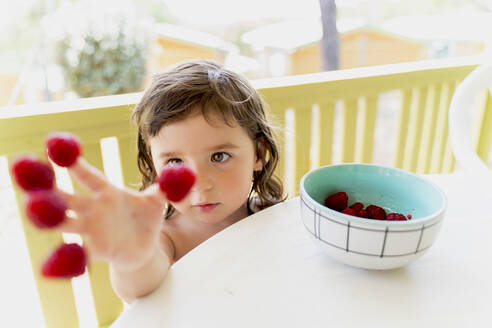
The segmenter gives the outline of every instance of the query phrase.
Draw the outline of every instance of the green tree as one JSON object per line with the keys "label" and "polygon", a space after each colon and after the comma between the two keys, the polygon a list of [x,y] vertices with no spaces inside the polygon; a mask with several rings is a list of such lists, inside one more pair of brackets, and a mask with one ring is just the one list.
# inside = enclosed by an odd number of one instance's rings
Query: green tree
{"label": "green tree", "polygon": [[141,18],[134,15],[133,6],[123,7],[121,2],[109,4],[105,7],[100,5],[94,6],[95,2],[87,1],[74,4],[60,9],[55,16],[56,25],[51,28],[57,29],[54,33],[63,31],[56,36],[56,61],[62,68],[66,84],[81,97],[99,96],[126,93],[140,91],[146,72],[146,63],[149,38],[148,26],[142,23]]}

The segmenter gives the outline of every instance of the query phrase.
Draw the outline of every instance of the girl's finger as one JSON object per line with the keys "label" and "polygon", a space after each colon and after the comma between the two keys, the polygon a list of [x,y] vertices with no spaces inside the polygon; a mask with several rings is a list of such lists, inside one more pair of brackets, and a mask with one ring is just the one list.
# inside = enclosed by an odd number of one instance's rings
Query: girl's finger
{"label": "girl's finger", "polygon": [[74,233],[82,235],[84,234],[85,227],[84,222],[83,220],[76,218],[76,215],[75,215],[69,211],[67,211],[65,220],[60,225],[56,226],[56,228],[55,229],[61,232],[68,233]]}
{"label": "girl's finger", "polygon": [[86,160],[80,157],[72,166],[68,168],[69,172],[77,182],[89,190],[93,192],[97,192],[101,190],[106,187],[109,183],[103,173],[94,167],[89,164]]}
{"label": "girl's finger", "polygon": [[87,242],[83,241],[83,243],[82,245],[84,249],[86,256],[86,263],[89,268],[90,263],[95,260],[92,255],[92,249]]}
{"label": "girl's finger", "polygon": [[84,195],[68,193],[60,189],[56,189],[56,193],[58,193],[65,201],[68,209],[71,209],[77,212],[82,212],[86,210],[90,204],[90,198]]}
{"label": "girl's finger", "polygon": [[[55,171],[55,166],[53,162],[51,160],[48,155],[48,151],[49,150],[45,149],[45,154],[44,152],[45,157],[45,161],[51,168],[54,173]],[[54,180],[54,185],[56,185],[56,174],[54,177],[55,181]]]}
{"label": "girl's finger", "polygon": [[158,205],[162,205],[168,201],[164,193],[160,190],[159,185],[158,183],[154,183],[141,192],[143,196],[149,199],[154,203]]}

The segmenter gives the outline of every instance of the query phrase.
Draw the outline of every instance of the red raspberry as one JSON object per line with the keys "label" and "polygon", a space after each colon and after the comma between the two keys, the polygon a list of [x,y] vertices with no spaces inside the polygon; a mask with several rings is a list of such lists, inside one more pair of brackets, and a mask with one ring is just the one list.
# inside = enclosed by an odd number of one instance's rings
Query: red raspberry
{"label": "red raspberry", "polygon": [[385,220],[386,218],[386,213],[384,209],[378,206],[374,205],[370,205],[366,207],[365,211],[367,212],[368,216],[368,218],[373,219],[381,220]]}
{"label": "red raspberry", "polygon": [[412,215],[410,214],[407,215],[408,220],[412,219]]}
{"label": "red raspberry", "polygon": [[161,191],[165,194],[167,199],[173,202],[178,202],[182,200],[188,193],[191,189],[194,184],[196,179],[195,175],[191,169],[183,165],[173,166],[164,167],[162,171],[160,176],[158,177],[158,181]]}
{"label": "red raspberry", "polygon": [[76,136],[70,133],[66,132],[55,132],[50,134],[46,140],[45,145],[48,151],[48,156],[58,165],[64,167],[68,167],[74,164],[81,153],[81,148],[80,139]]}
{"label": "red raspberry", "polygon": [[356,211],[354,209],[350,208],[345,208],[347,209],[342,210],[342,213],[349,215],[357,216],[356,215]]}
{"label": "red raspberry", "polygon": [[326,206],[331,209],[338,211],[342,211],[343,210],[347,207],[348,201],[348,197],[346,193],[344,192],[338,192],[329,196],[325,199],[325,206]]}
{"label": "red raspberry", "polygon": [[66,204],[63,198],[51,190],[41,190],[29,193],[26,205],[26,215],[35,226],[42,229],[47,228],[52,228],[63,222],[65,218]]}
{"label": "red raspberry", "polygon": [[399,213],[391,213],[387,215],[386,220],[393,221],[405,221],[408,219],[405,216]]}
{"label": "red raspberry", "polygon": [[361,202],[357,202],[353,204],[349,207],[355,210],[356,212],[360,212],[364,207],[362,203]]}
{"label": "red raspberry", "polygon": [[52,167],[47,163],[41,161],[32,155],[23,155],[14,160],[11,167],[12,172],[16,182],[24,191],[32,191],[44,189],[49,189],[53,188],[55,177]]}
{"label": "red raspberry", "polygon": [[51,253],[42,266],[42,275],[46,277],[71,278],[82,274],[85,272],[86,262],[87,261],[84,249],[79,245],[75,243],[63,244]]}
{"label": "red raspberry", "polygon": [[361,209],[358,213],[357,211],[357,216],[363,218],[368,218],[368,215],[366,211],[362,209],[362,211]]}

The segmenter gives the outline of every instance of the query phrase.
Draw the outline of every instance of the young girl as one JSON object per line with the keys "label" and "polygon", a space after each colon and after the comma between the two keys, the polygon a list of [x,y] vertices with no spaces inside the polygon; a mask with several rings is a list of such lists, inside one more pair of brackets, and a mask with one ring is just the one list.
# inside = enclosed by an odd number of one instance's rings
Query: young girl
{"label": "young girl", "polygon": [[[255,212],[284,200],[282,184],[274,175],[278,159],[278,150],[259,95],[244,78],[211,61],[190,61],[181,64],[169,71],[157,76],[134,110],[133,118],[138,127],[138,166],[143,178],[141,192],[119,188],[109,183],[101,172],[90,166],[82,157],[68,170],[75,179],[91,191],[91,196],[62,193],[72,213],[60,231],[80,233],[84,238],[86,250],[91,258],[102,259],[110,263],[111,282],[116,293],[128,303],[156,289],[171,265],[209,237]],[[196,175],[196,182],[184,200],[174,204],[168,201],[155,182],[157,174],[165,166],[186,164]]]}

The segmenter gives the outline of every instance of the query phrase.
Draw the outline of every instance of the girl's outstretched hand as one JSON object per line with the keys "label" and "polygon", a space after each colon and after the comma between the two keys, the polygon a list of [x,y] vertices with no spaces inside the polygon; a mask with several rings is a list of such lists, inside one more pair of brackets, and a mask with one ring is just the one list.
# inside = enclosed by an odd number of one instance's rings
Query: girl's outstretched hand
{"label": "girl's outstretched hand", "polygon": [[81,235],[84,240],[84,247],[87,251],[90,259],[109,261],[115,266],[124,270],[134,270],[149,260],[153,253],[162,225],[163,214],[166,197],[160,190],[158,184],[153,184],[145,190],[140,192],[125,188],[118,187],[110,183],[104,175],[81,157],[68,168],[70,175],[80,184],[87,189],[90,193],[86,195],[80,194],[70,194],[57,189],[57,191],[65,200],[69,210],[66,220],[56,228],[63,232],[76,233]]}

